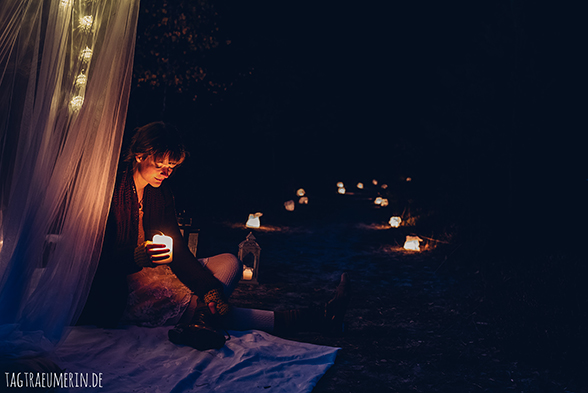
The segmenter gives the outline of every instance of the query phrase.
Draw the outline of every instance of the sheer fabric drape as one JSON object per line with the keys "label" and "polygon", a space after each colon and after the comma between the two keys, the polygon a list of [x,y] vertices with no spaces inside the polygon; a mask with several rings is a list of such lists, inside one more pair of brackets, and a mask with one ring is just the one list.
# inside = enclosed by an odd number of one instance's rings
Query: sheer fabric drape
{"label": "sheer fabric drape", "polygon": [[2,0],[0,6],[0,357],[31,355],[51,349],[78,315],[86,299],[96,268],[115,178],[129,96],[139,0]]}

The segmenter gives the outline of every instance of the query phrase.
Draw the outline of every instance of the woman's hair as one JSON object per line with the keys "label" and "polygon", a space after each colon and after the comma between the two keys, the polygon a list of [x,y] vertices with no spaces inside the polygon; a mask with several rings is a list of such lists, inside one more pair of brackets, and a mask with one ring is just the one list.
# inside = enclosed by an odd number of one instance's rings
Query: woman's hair
{"label": "woman's hair", "polygon": [[155,161],[168,157],[170,162],[174,162],[179,165],[186,157],[187,155],[180,133],[175,126],[161,122],[153,122],[136,129],[125,157],[124,161],[133,163],[134,167],[137,163],[134,157],[138,156],[144,158],[153,155]]}

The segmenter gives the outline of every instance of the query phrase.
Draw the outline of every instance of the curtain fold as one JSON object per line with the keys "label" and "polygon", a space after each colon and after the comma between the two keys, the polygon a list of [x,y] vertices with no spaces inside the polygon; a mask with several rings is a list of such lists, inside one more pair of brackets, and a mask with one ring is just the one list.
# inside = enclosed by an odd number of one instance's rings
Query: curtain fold
{"label": "curtain fold", "polygon": [[130,89],[139,0],[1,0],[0,13],[0,356],[21,356],[41,353],[50,350],[62,337],[68,326],[77,318],[86,299],[97,265],[119,157]]}

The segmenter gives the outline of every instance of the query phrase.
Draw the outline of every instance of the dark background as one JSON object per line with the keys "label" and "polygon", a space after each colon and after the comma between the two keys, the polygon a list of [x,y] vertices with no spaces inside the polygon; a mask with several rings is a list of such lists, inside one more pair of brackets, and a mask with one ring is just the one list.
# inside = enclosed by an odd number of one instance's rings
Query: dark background
{"label": "dark background", "polygon": [[[397,210],[404,203],[431,212],[429,228],[451,240],[452,269],[463,275],[481,271],[491,310],[501,314],[505,341],[531,354],[558,361],[586,350],[588,297],[585,284],[586,158],[582,142],[586,127],[583,117],[582,35],[579,12],[564,5],[519,0],[487,1],[336,2],[332,1],[176,1],[143,0],[139,18],[133,87],[127,122],[127,139],[134,128],[159,119],[176,124],[183,132],[191,157],[169,180],[175,192],[178,209],[193,217],[201,229],[219,220],[244,221],[248,213],[263,211],[265,218],[278,211],[300,186],[320,202],[332,195],[335,181],[368,183],[375,178],[390,185],[390,193],[397,192]],[[414,179],[407,187],[406,176]]]}

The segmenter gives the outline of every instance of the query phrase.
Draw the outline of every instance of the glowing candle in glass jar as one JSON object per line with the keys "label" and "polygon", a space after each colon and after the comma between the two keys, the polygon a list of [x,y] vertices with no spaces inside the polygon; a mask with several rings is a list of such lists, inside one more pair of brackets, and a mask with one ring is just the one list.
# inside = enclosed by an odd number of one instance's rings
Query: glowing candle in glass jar
{"label": "glowing candle in glass jar", "polygon": [[[169,252],[167,253],[168,257],[162,260],[156,261],[154,261],[154,263],[161,264],[163,264],[171,262],[173,258],[173,241],[171,237],[163,235],[154,235],[153,239],[153,243],[156,244],[165,244],[165,248],[169,249]],[[158,249],[153,249],[156,250],[160,250]]]}
{"label": "glowing candle in glass jar", "polygon": [[252,280],[253,276],[253,269],[249,267],[245,267],[243,271],[243,279],[246,280]]}

